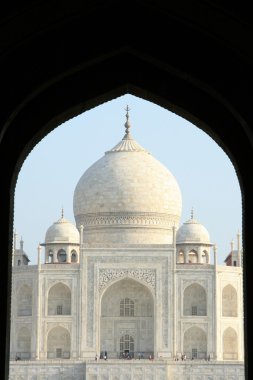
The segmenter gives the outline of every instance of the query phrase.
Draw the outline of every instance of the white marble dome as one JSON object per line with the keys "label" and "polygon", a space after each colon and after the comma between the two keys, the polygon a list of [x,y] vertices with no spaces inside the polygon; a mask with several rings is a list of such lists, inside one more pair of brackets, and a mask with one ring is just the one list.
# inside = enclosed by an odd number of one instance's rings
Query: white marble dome
{"label": "white marble dome", "polygon": [[179,244],[195,243],[198,244],[210,244],[210,239],[209,234],[206,228],[196,220],[192,218],[191,218],[182,225],[178,230],[176,236],[176,243]]}
{"label": "white marble dome", "polygon": [[155,244],[165,244],[171,242],[171,233],[173,225],[178,226],[182,207],[181,192],[176,180],[169,170],[134,140],[127,129],[125,136],[114,148],[106,152],[105,155],[84,172],[75,189],[73,203],[74,213],[77,226],[84,225],[84,242],[107,244],[144,244],[148,243]]}
{"label": "white marble dome", "polygon": [[62,216],[59,220],[54,223],[48,229],[45,236],[45,242],[46,244],[55,243],[80,243],[80,239],[79,232],[75,225],[66,219]]}

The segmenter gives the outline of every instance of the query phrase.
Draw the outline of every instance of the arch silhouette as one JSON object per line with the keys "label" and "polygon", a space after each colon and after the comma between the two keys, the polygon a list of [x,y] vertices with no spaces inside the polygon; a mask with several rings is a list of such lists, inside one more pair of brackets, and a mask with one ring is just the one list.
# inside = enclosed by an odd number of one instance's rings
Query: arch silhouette
{"label": "arch silhouette", "polygon": [[[39,2],[30,4],[20,1],[18,6],[6,2],[0,17],[4,20],[0,27],[6,37],[0,58],[1,88],[5,95],[0,113],[0,165],[2,173],[0,204],[3,227],[0,232],[3,252],[1,270],[2,309],[6,316],[1,326],[1,356],[3,364],[0,368],[0,378],[8,379],[9,357],[11,262],[13,209],[14,190],[18,172],[26,156],[37,142],[60,123],[84,111],[125,93],[130,93],[142,97],[179,114],[208,132],[230,157],[238,175],[242,191],[243,212],[244,272],[244,289],[246,296],[244,307],[245,329],[245,351],[248,352],[248,344],[252,339],[252,328],[250,323],[253,313],[248,304],[252,287],[251,271],[253,257],[249,254],[253,243],[251,231],[251,219],[253,211],[251,168],[248,164],[253,159],[252,129],[253,117],[251,112],[252,54],[251,43],[253,35],[249,11],[246,4],[234,4],[215,6],[213,2],[194,2],[189,13],[188,2],[160,2],[156,4],[144,1],[134,5],[134,13],[130,6],[123,12],[114,2],[93,4],[77,1],[67,5],[71,12],[64,14],[65,7],[52,4],[51,18],[47,18],[47,3]],[[95,35],[89,33],[95,23],[100,25],[99,45]],[[246,376],[253,365],[248,361],[246,353]],[[169,35],[173,35],[168,50],[164,47]],[[146,25],[152,24],[155,17],[158,27],[147,29]],[[82,50],[84,34],[90,36]],[[131,29],[121,27],[131,20]],[[59,44],[59,35],[64,43]],[[212,115],[219,115],[217,120]]]}

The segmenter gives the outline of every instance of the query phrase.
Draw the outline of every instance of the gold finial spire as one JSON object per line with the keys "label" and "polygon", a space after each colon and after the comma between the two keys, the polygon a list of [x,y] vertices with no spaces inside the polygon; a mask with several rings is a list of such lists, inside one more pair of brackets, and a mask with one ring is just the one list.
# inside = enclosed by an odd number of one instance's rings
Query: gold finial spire
{"label": "gold finial spire", "polygon": [[127,113],[126,114],[125,130],[125,134],[127,135],[129,134],[129,130],[131,126],[129,120],[129,113],[130,109],[128,105],[127,106],[125,109]]}
{"label": "gold finial spire", "polygon": [[192,206],[191,213],[191,220],[193,220],[194,216],[194,210]]}
{"label": "gold finial spire", "polygon": [[62,220],[64,217],[64,210],[62,206],[61,216]]}

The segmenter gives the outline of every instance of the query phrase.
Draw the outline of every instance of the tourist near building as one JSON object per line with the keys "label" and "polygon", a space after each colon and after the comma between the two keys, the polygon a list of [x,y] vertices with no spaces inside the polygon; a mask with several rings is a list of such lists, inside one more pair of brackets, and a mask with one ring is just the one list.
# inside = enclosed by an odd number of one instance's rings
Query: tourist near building
{"label": "tourist near building", "polygon": [[124,138],[84,172],[76,186],[73,198],[75,225],[66,219],[63,212],[60,218],[46,231],[43,243],[38,246],[38,265],[30,265],[22,239],[18,248],[14,239],[12,277],[12,298],[10,356],[10,380],[65,379],[72,380],[122,380],[142,379],[149,380],[184,379],[199,380],[244,379],[243,295],[242,290],[242,251],[239,232],[236,243],[231,242],[231,252],[224,256],[224,265],[218,265],[216,247],[211,241],[207,230],[197,219],[192,211],[188,221],[181,222],[182,198],[180,189],[172,173],[134,140],[130,132],[129,114],[127,109]]}

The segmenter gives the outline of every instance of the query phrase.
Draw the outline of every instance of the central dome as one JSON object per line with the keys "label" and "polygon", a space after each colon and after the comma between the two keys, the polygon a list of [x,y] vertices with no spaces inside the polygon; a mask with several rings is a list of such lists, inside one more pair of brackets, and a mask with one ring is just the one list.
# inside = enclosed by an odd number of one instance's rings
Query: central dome
{"label": "central dome", "polygon": [[170,244],[172,240],[172,226],[178,226],[181,213],[181,192],[175,179],[168,169],[137,143],[131,136],[129,130],[130,126],[127,112],[126,132],[124,138],[112,149],[106,152],[104,156],[92,165],[81,177],[75,189],[73,205],[77,227],[84,226],[84,243],[107,246],[127,244]]}

